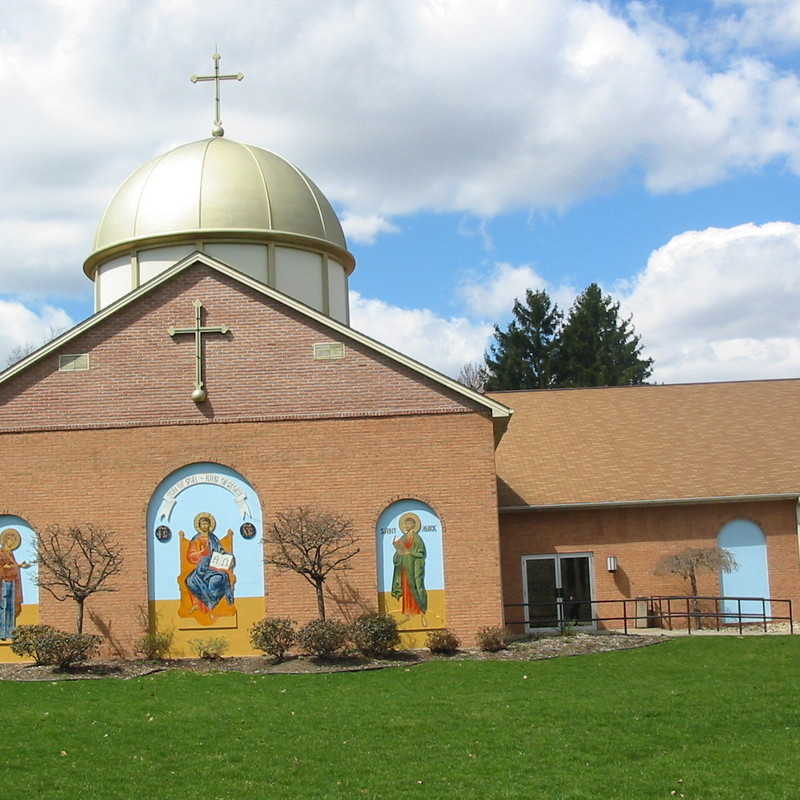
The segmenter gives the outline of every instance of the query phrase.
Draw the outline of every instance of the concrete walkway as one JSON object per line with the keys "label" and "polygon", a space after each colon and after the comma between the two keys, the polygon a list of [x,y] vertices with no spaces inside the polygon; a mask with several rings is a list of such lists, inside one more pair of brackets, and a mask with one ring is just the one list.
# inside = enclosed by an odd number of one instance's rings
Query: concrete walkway
{"label": "concrete walkway", "polygon": [[[684,628],[671,630],[664,628],[629,628],[628,634],[635,635],[675,637],[691,635],[696,636],[740,636],[737,624],[723,627],[718,631],[714,628],[692,629],[691,634]],[[742,635],[748,636],[759,635],[789,635],[791,631],[788,623],[768,623],[766,633],[762,625],[748,623],[743,626]],[[794,622],[794,635],[800,634],[800,622]]]}

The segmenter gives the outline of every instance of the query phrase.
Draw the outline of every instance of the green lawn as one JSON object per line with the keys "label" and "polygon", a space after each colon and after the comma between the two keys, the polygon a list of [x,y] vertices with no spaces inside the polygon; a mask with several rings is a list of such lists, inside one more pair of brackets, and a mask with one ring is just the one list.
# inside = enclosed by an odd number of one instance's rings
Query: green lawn
{"label": "green lawn", "polygon": [[0,683],[0,795],[4,798],[124,798],[168,800],[178,798],[257,800],[261,798],[627,798],[800,798],[800,704],[798,694],[800,637],[697,638],[629,651],[536,662],[438,662],[405,669],[331,675],[286,676],[204,675],[175,672],[130,681],[102,680],[31,684]]}

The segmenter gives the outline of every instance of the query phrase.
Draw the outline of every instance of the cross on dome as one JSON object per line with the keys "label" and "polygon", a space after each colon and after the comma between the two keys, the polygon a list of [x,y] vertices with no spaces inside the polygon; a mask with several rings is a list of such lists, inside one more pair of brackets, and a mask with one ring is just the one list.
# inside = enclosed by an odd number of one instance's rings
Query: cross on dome
{"label": "cross on dome", "polygon": [[215,119],[211,134],[215,137],[221,137],[225,134],[221,123],[220,108],[220,81],[225,80],[235,80],[240,81],[244,78],[244,74],[240,72],[234,74],[220,75],[219,68],[219,63],[221,59],[221,55],[216,51],[212,56],[214,63],[214,75],[205,76],[191,75],[189,80],[193,83],[211,81],[215,81]]}

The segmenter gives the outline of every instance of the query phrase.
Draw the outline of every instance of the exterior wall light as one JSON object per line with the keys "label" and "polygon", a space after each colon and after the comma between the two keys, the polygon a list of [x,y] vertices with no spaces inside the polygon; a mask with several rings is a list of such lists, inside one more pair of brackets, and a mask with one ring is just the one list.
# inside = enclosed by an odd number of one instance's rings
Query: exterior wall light
{"label": "exterior wall light", "polygon": [[607,568],[608,572],[616,572],[618,568],[618,562],[616,556],[607,556]]}

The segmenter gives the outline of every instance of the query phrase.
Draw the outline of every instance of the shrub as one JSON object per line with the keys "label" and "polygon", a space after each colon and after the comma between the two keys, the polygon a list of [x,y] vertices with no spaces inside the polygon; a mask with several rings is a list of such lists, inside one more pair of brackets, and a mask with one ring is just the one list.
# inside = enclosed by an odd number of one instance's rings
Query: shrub
{"label": "shrub", "polygon": [[298,636],[298,640],[303,649],[316,656],[323,657],[328,657],[343,649],[347,642],[348,634],[347,627],[338,621],[317,619],[310,622],[300,629]]}
{"label": "shrub", "polygon": [[226,639],[219,637],[211,637],[204,639],[193,639],[188,642],[190,649],[200,658],[208,660],[220,660],[230,645]]}
{"label": "shrub", "polygon": [[73,664],[85,661],[95,653],[102,639],[99,635],[76,633],[67,633],[45,625],[23,625],[16,630],[10,647],[14,653],[23,657],[32,657],[37,665],[54,665],[63,670]]}
{"label": "shrub", "polygon": [[150,631],[143,635],[137,642],[135,648],[136,653],[148,660],[164,660],[168,655],[171,649],[174,637],[174,630],[166,631]]}
{"label": "shrub", "polygon": [[505,649],[507,645],[505,630],[502,626],[487,626],[479,629],[476,634],[476,639],[480,650],[488,652],[496,652]]}
{"label": "shrub", "polygon": [[23,657],[30,657],[34,659],[36,665],[43,665],[49,662],[45,661],[48,650],[48,641],[56,631],[49,625],[21,625],[16,628],[12,638],[11,649],[16,655]]}
{"label": "shrub", "polygon": [[286,653],[297,640],[297,632],[291,619],[285,618],[273,618],[267,617],[253,624],[250,629],[250,642],[253,648],[273,656],[278,662],[282,661]]}
{"label": "shrub", "polygon": [[353,645],[359,652],[368,657],[379,657],[388,653],[396,647],[400,642],[396,621],[390,616],[377,613],[368,613],[360,616],[351,623],[349,630],[350,639]]}
{"label": "shrub", "polygon": [[457,651],[460,645],[460,641],[456,635],[447,629],[440,629],[442,630],[432,631],[427,635],[426,645],[431,653],[451,655]]}

